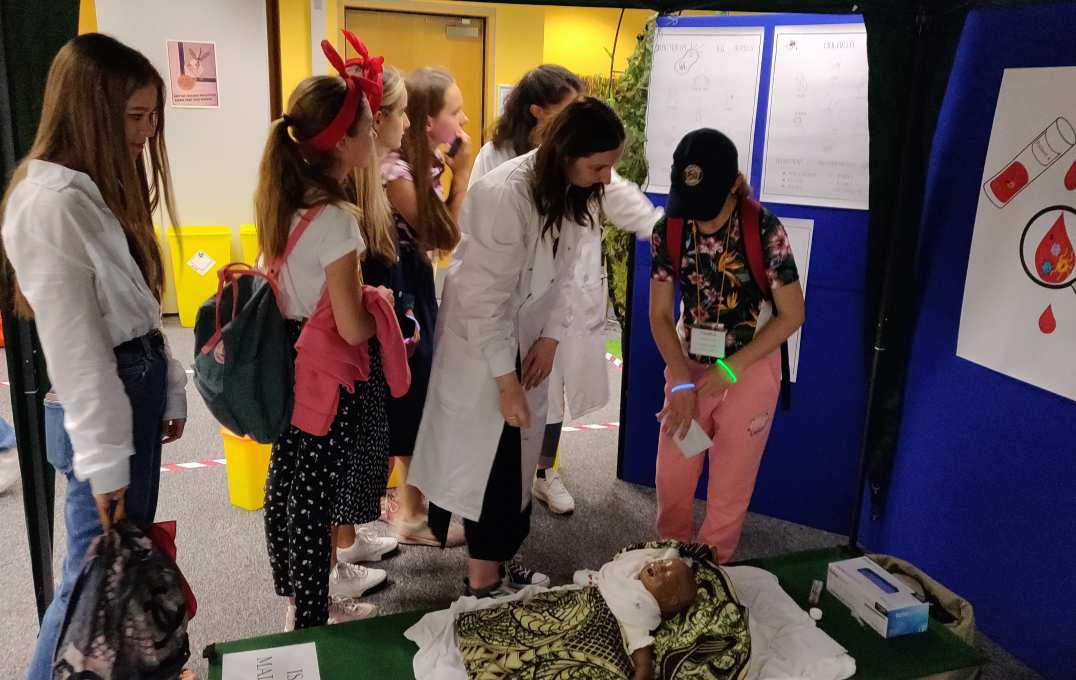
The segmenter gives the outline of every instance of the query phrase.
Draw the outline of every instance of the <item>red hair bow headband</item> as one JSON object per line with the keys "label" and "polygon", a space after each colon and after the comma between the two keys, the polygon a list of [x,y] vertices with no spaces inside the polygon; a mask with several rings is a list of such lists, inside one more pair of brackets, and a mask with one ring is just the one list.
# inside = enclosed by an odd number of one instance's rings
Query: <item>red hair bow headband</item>
{"label": "red hair bow headband", "polygon": [[346,39],[359,56],[346,61],[345,67],[349,69],[357,67],[361,72],[358,76],[359,83],[370,102],[372,112],[376,114],[380,107],[383,95],[383,82],[382,77],[384,61],[384,56],[371,57],[365,44],[354,34],[347,30],[342,30]]}
{"label": "red hair bow headband", "polygon": [[[322,49],[328,60],[345,82],[347,89],[343,105],[335,117],[321,132],[303,143],[320,152],[326,152],[334,148],[354,122],[361,100],[360,93],[366,93],[373,114],[379,109],[382,93],[381,73],[383,61],[381,57],[370,59],[364,45],[352,35],[345,32],[349,41],[360,51],[361,59],[353,59],[346,64],[337,51],[327,39],[321,42]],[[362,75],[349,75],[348,70],[349,65],[359,66],[362,70]]]}

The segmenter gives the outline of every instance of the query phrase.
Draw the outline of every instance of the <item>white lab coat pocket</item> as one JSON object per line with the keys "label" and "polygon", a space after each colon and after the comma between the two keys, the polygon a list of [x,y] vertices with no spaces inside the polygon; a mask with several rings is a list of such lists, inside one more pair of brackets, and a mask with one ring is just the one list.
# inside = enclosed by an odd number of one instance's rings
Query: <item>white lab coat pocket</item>
{"label": "white lab coat pocket", "polygon": [[480,352],[446,324],[442,329],[442,333],[438,340],[431,375],[431,391],[443,411],[450,414],[463,414],[472,412],[481,401],[476,396],[488,391],[494,382],[489,370],[488,364]]}

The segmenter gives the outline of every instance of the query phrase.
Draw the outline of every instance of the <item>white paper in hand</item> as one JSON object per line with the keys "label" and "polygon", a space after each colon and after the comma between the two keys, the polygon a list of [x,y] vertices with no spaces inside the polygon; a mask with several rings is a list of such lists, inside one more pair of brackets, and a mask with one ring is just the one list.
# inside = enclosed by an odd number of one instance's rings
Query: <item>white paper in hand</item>
{"label": "white paper in hand", "polygon": [[320,680],[320,676],[315,643],[308,643],[238,653],[224,654],[222,662],[222,680]]}
{"label": "white paper in hand", "polygon": [[702,428],[697,421],[693,420],[686,435],[682,438],[674,436],[674,438],[685,457],[690,458],[695,456],[710,448],[712,441]]}

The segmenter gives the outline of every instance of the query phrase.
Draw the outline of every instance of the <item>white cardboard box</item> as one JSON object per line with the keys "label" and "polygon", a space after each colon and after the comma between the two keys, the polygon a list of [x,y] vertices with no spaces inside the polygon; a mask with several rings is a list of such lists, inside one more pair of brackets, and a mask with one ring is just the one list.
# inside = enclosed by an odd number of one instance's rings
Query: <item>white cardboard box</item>
{"label": "white cardboard box", "polygon": [[867,557],[861,557],[832,563],[828,566],[827,589],[858,618],[885,638],[889,638],[927,631],[930,604],[921,602],[905,584]]}

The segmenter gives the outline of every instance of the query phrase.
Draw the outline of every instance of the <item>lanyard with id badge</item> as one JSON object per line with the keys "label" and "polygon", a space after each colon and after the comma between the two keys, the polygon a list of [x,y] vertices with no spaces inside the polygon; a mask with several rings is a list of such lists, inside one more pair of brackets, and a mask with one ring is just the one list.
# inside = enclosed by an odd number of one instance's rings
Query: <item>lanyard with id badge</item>
{"label": "lanyard with id badge", "polygon": [[[688,353],[695,362],[711,364],[725,358],[727,334],[725,326],[719,322],[704,322],[694,321],[687,326],[690,339]],[[732,229],[732,219],[726,226],[726,237],[723,251],[718,256],[718,273],[721,279],[721,286],[717,304],[717,316],[720,320],[720,311],[724,301],[725,278],[722,254],[728,251]],[[697,302],[701,305],[703,298],[701,292],[702,271],[699,261],[699,240],[697,223],[692,221],[692,236],[695,248]]]}

